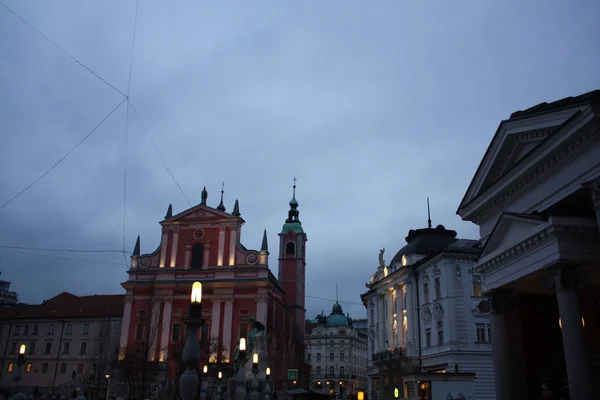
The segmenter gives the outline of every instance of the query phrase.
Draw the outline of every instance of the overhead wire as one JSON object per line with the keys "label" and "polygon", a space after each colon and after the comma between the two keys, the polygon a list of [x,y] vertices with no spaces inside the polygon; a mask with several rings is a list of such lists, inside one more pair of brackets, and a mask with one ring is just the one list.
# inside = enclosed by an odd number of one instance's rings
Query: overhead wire
{"label": "overhead wire", "polygon": [[60,257],[41,254],[26,252],[12,249],[8,249],[9,252],[22,255],[31,256],[35,256],[41,258],[61,260],[74,261],[79,262],[96,264],[105,265],[117,265],[121,266],[121,263],[111,262],[107,262],[95,260],[82,259],[65,257]]}
{"label": "overhead wire", "polygon": [[140,123],[143,129],[148,137],[159,157],[163,163],[167,171],[170,175],[173,180],[181,193],[191,208],[192,205],[188,198],[185,194],[182,188],[169,167],[164,158],[162,154],[156,144],[145,125],[141,119],[136,109],[131,101],[129,101],[129,104],[136,117]]}
{"label": "overhead wire", "polygon": [[129,68],[127,92],[126,99],[127,99],[126,110],[125,139],[124,169],[123,188],[123,224],[122,247],[125,265],[128,266],[127,258],[125,254],[126,236],[126,222],[127,200],[127,178],[128,156],[129,119],[129,99],[130,93],[132,72],[136,33],[139,4],[139,0],[137,0],[134,21],[131,50],[130,55],[130,64]]}
{"label": "overhead wire", "polygon": [[124,97],[126,97],[125,94],[103,78],[98,74],[76,58],[55,42],[26,20],[10,8],[7,5],[0,1],[0,5],[29,27],[70,58],[93,75],[111,88]]}
{"label": "overhead wire", "polygon": [[0,209],[2,209],[26,192],[36,184],[48,174],[62,162],[87,139],[118,109],[127,99],[126,97],[114,108],[88,133],[72,148],[61,158],[41,175],[31,183],[22,190],[0,206]]}
{"label": "overhead wire", "polygon": [[44,248],[34,247],[20,246],[0,245],[0,248],[4,249],[27,250],[43,251],[56,252],[84,253],[121,253],[123,250],[101,249],[79,249],[57,248]]}
{"label": "overhead wire", "polygon": [[364,304],[357,303],[346,301],[332,299],[314,296],[305,295],[306,298],[310,298],[327,301],[335,302],[353,305],[362,306],[364,307]]}

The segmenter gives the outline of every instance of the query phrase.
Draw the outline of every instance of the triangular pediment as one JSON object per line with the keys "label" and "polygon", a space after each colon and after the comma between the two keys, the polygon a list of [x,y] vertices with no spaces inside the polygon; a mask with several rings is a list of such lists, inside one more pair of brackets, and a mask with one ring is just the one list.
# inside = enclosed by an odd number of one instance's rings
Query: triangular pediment
{"label": "triangular pediment", "polygon": [[535,234],[544,226],[548,223],[545,217],[538,215],[510,213],[503,213],[487,240],[480,256],[482,258],[500,249],[509,249]]}
{"label": "triangular pediment", "polygon": [[221,220],[225,219],[238,220],[241,218],[205,205],[200,204],[177,214],[163,221],[164,222],[202,222],[212,220]]}
{"label": "triangular pediment", "polygon": [[578,112],[579,108],[573,108],[548,115],[546,114],[539,116],[534,115],[514,120],[505,120],[499,126],[475,174],[459,207],[459,212],[474,199],[485,192],[504,176],[509,176],[514,173],[513,168],[520,164],[524,159],[537,154],[536,149],[563,126],[569,122]]}

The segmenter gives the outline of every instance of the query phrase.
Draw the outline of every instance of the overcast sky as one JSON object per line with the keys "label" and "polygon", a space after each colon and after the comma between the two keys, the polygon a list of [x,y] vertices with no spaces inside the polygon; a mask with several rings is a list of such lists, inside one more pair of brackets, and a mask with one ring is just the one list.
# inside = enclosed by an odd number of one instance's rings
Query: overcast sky
{"label": "overcast sky", "polygon": [[[600,2],[596,1],[299,1],[141,1],[139,11],[129,97],[190,202],[197,205],[203,185],[207,185],[209,206],[217,207],[221,181],[225,182],[225,204],[230,211],[237,197],[246,223],[241,240],[247,248],[260,248],[263,229],[267,228],[271,250],[277,249],[277,235],[287,214],[293,175],[297,175],[300,216],[307,235],[307,295],[335,299],[335,283],[340,282],[339,298],[345,310],[358,318],[366,315],[358,297],[377,266],[378,250],[385,246],[387,262],[403,244],[408,230],[427,225],[426,197],[430,196],[433,222],[457,230],[461,237],[478,239],[477,228],[454,213],[500,121],[516,110],[600,88]],[[58,160],[120,103],[123,97],[72,60],[4,8],[0,9],[0,205],[14,196]],[[126,108],[125,104],[61,164],[19,198],[0,210],[0,245],[76,249],[122,249]],[[1,1],[120,91],[127,92],[136,1]],[[26,302],[38,302],[64,291],[80,294],[120,293],[127,276],[122,254],[76,254],[0,249],[2,275]],[[170,202],[177,213],[189,207],[130,108],[125,223],[126,250],[131,251],[137,234],[141,235],[142,253],[154,250],[160,241],[160,222]],[[307,297],[307,316],[331,310],[332,302]],[[275,253],[270,267],[277,272]]]}

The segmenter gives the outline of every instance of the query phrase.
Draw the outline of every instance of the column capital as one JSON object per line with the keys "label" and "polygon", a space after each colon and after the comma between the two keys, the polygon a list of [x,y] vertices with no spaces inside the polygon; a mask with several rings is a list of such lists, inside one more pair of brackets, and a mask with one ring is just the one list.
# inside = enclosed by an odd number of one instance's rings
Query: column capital
{"label": "column capital", "polygon": [[579,285],[583,284],[588,281],[586,272],[577,268],[569,267],[563,267],[554,271],[554,274],[550,278],[546,280],[546,287],[553,283],[553,287],[550,289],[563,290],[575,290]]}
{"label": "column capital", "polygon": [[130,296],[131,295],[126,295],[124,301],[124,303],[129,303],[129,304],[133,303],[134,299],[132,295]]}
{"label": "column capital", "polygon": [[179,234],[180,230],[181,229],[177,226],[173,227],[172,226],[171,231],[175,234]]}
{"label": "column capital", "polygon": [[265,295],[261,295],[256,297],[255,300],[256,303],[262,302],[267,303],[269,299],[269,297]]}
{"label": "column capital", "polygon": [[235,298],[233,297],[222,297],[221,300],[221,302],[227,303],[231,303],[235,302]]}
{"label": "column capital", "polygon": [[171,303],[173,302],[173,298],[169,297],[165,297],[164,299],[163,297],[163,303]]}

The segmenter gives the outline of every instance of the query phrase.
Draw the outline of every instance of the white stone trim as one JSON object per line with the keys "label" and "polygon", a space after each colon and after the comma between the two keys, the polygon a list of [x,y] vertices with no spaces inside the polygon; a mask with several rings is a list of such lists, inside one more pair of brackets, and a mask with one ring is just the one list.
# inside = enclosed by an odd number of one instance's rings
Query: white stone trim
{"label": "white stone trim", "polygon": [[235,264],[236,245],[237,243],[237,234],[236,230],[231,230],[230,233],[229,254],[228,266],[234,266]]}
{"label": "white stone trim", "polygon": [[171,252],[170,267],[174,268],[176,265],[178,249],[179,232],[179,228],[175,227],[177,228],[172,228],[173,236],[172,241]]}
{"label": "white stone trim", "polygon": [[159,353],[159,362],[166,362],[168,355],[168,347],[170,336],[171,321],[172,309],[172,300],[169,298],[165,298],[163,305],[163,313],[162,322],[161,337]]}
{"label": "white stone trim", "polygon": [[163,228],[163,230],[161,242],[160,259],[159,264],[159,268],[164,268],[165,264],[166,256],[168,241],[168,232],[166,228]]}
{"label": "white stone trim", "polygon": [[217,264],[218,268],[223,266],[223,262],[225,243],[225,230],[222,226],[220,230],[219,229],[218,256]]}

